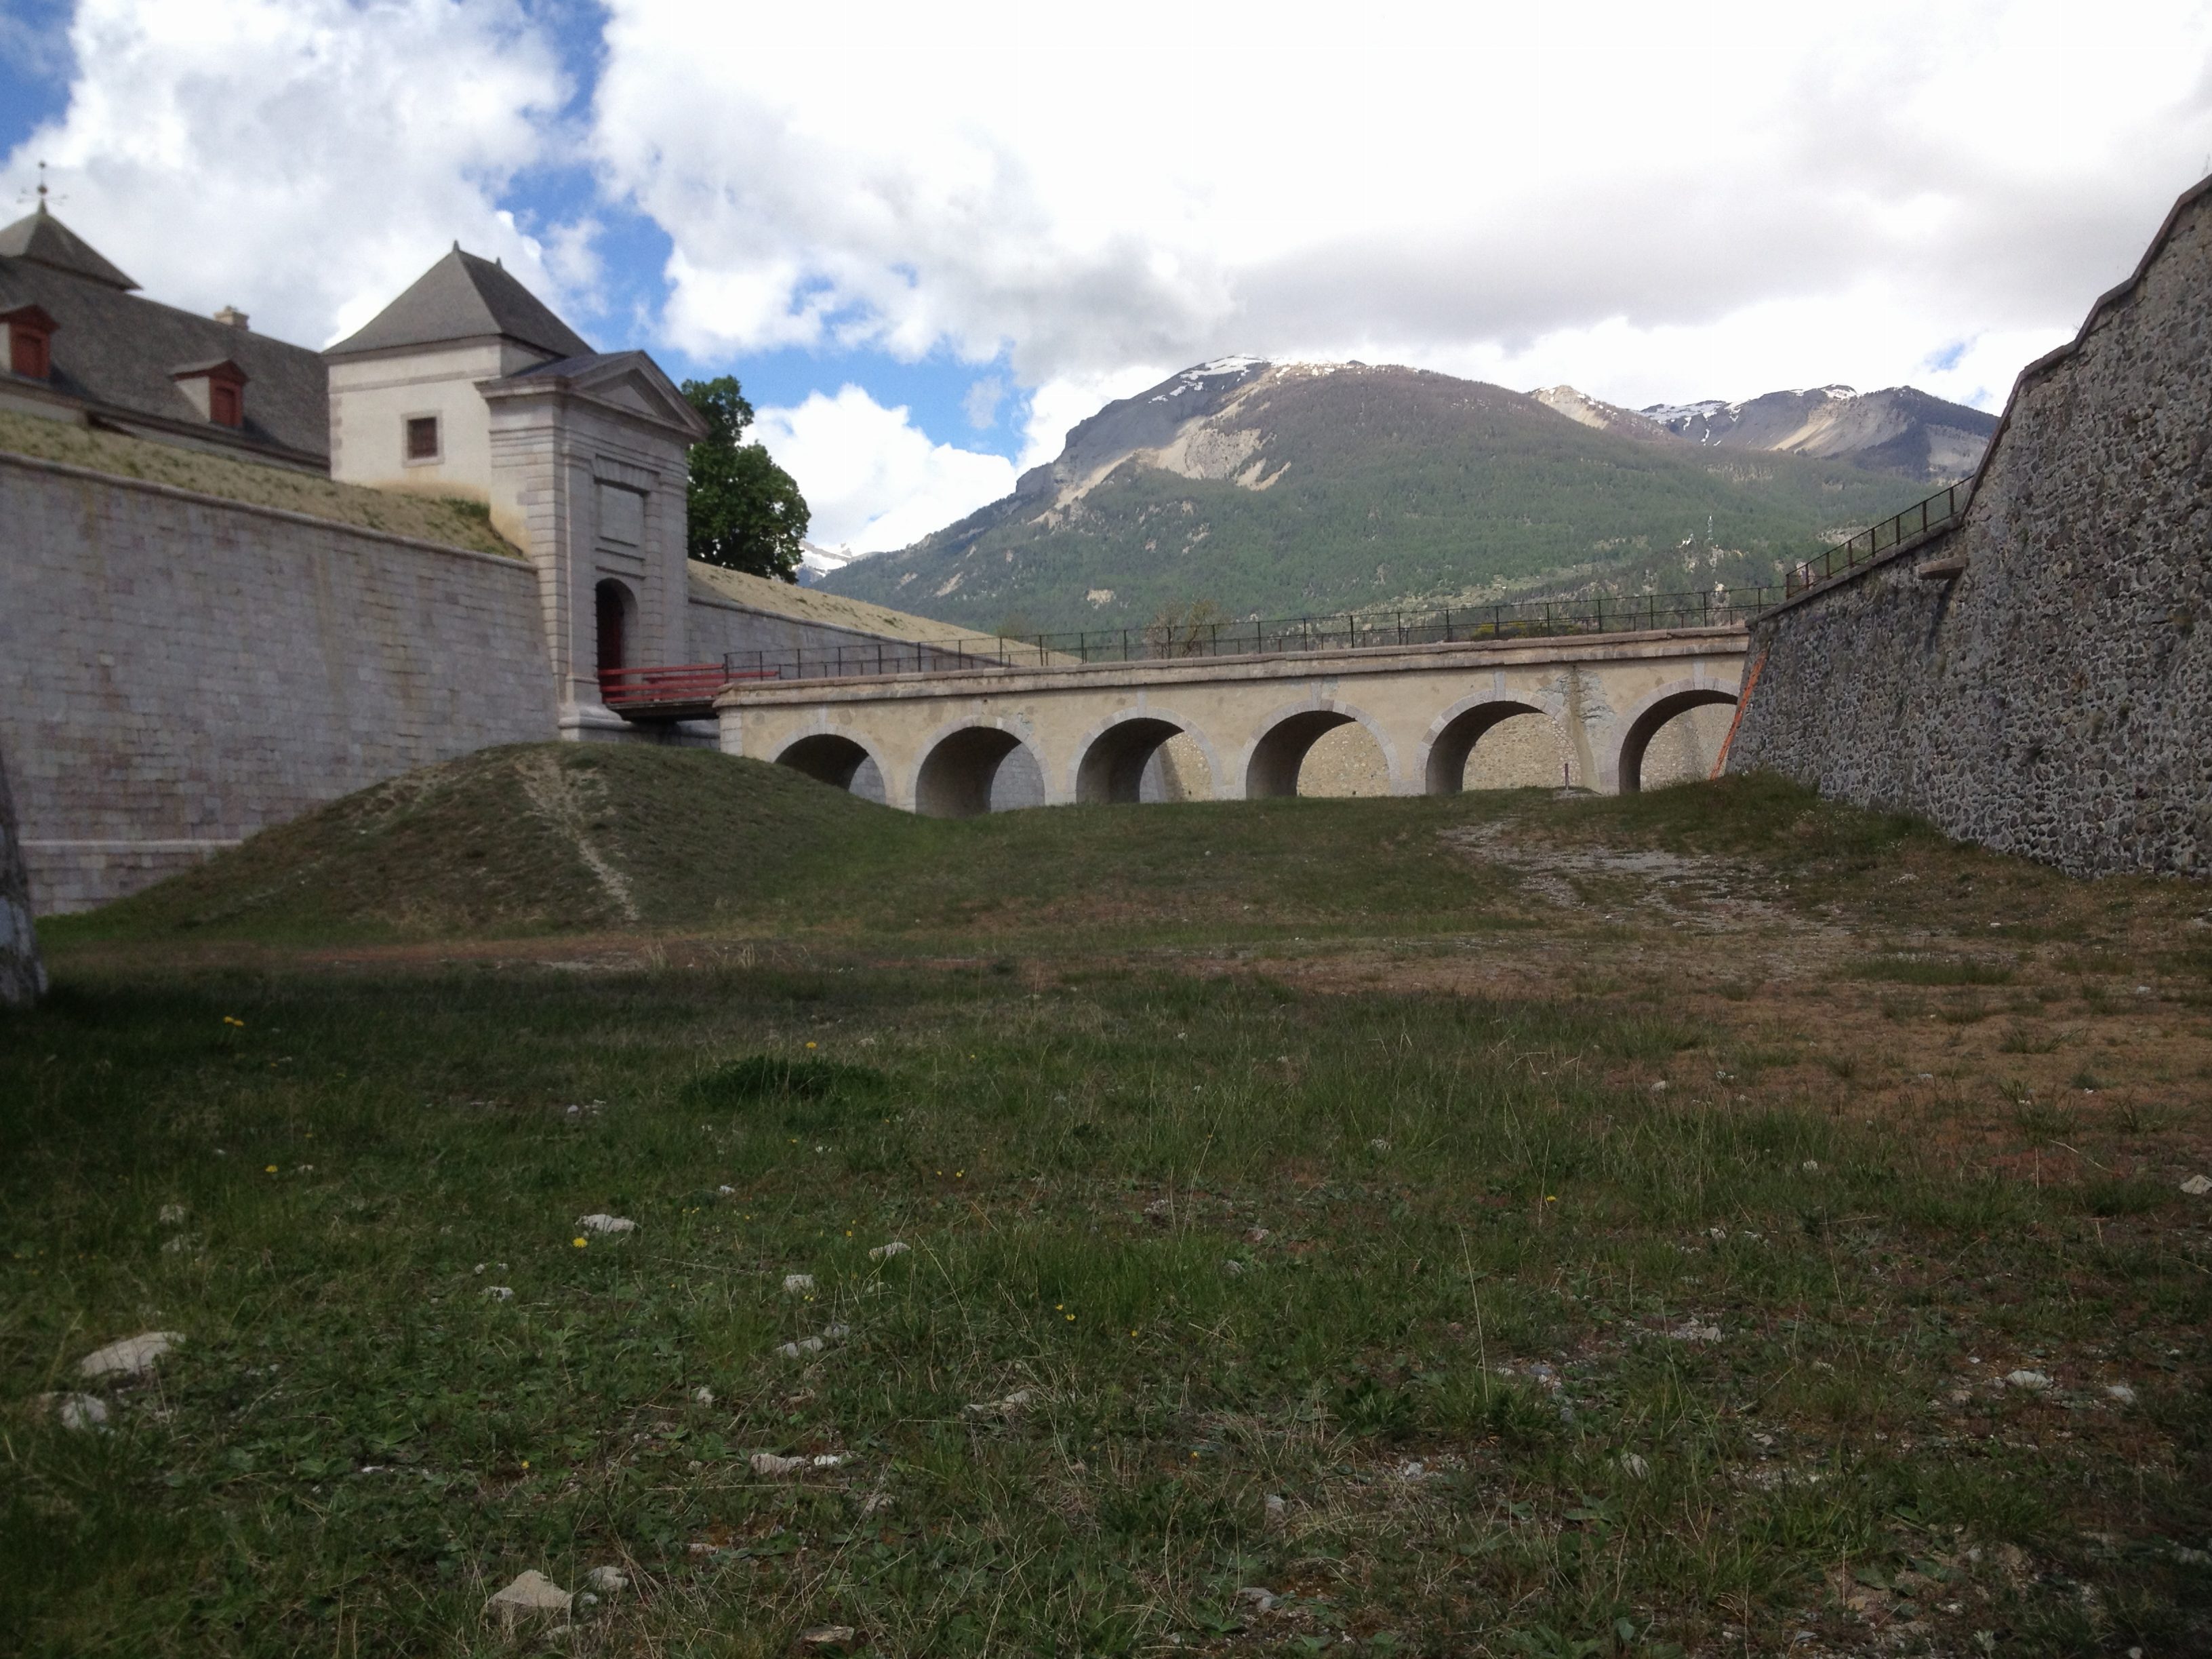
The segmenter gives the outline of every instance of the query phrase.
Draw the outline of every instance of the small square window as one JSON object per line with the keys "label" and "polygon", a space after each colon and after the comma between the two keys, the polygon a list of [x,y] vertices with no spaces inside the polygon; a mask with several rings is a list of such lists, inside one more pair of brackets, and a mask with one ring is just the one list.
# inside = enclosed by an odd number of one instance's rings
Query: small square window
{"label": "small square window", "polygon": [[434,461],[440,458],[440,423],[437,416],[407,417],[405,423],[405,455],[408,461]]}

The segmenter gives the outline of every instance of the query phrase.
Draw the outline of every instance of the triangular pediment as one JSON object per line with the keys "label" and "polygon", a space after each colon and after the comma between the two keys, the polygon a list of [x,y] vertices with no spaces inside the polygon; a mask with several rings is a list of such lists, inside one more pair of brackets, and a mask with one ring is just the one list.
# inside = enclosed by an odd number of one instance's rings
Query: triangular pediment
{"label": "triangular pediment", "polygon": [[697,437],[705,435],[705,425],[676,385],[644,351],[607,354],[593,360],[590,366],[568,377],[579,392],[649,418],[694,429]]}

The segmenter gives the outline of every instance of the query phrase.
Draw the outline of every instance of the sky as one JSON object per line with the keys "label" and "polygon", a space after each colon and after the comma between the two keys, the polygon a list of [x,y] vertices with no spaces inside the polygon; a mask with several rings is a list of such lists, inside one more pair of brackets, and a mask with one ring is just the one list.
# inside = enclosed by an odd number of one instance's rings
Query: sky
{"label": "sky", "polygon": [[691,0],[0,0],[0,205],[27,210],[43,159],[57,214],[160,299],[202,311],[235,303],[265,332],[319,347],[356,328],[453,243],[501,258],[600,349],[645,348],[678,380],[734,373],[760,412],[756,432],[800,482],[819,544],[868,550],[902,545],[1000,495],[1100,405],[1216,356],[1405,363],[1526,389],[1562,383],[1632,407],[1819,385],[1907,385],[1994,410],[2023,364],[2071,336],[2095,296],[2128,275],[2173,198],[2212,169],[2212,0],[2106,0],[2102,5],[1866,0],[1839,9],[1756,3],[1268,4],[1127,0],[1108,11],[963,0],[801,6]]}

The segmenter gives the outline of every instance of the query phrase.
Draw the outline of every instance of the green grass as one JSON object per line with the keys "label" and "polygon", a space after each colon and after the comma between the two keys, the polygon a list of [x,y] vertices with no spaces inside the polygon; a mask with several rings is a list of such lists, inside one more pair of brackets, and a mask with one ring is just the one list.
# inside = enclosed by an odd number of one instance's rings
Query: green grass
{"label": "green grass", "polygon": [[[574,1589],[600,1564],[633,1582],[580,1614],[570,1652],[766,1656],[829,1624],[873,1654],[1735,1652],[1886,1650],[1901,1621],[1938,1651],[2190,1651],[2212,1635],[2212,1584],[2182,1555],[2212,1534],[2202,1216],[2100,1104],[2038,1105],[2073,1060],[1935,1021],[1885,1026],[1872,988],[1814,978],[1816,1022],[1781,1001],[1758,935],[1717,940],[1543,910],[1508,868],[1437,854],[1463,827],[1502,817],[1524,848],[1727,842],[1726,858],[1888,937],[1902,864],[1922,871],[1920,921],[1995,884],[2056,910],[2158,890],[2075,886],[1753,781],[1616,804],[1527,797],[1055,812],[930,825],[711,755],[563,753],[631,792],[582,817],[611,859],[665,835],[672,870],[631,890],[651,926],[618,929],[588,866],[502,888],[507,861],[543,842],[510,753],[381,804],[356,802],[114,910],[53,928],[57,994],[0,1025],[0,1176],[10,1267],[0,1305],[0,1651],[29,1655],[541,1652],[484,1619],[484,1597],[526,1567]],[[185,1336],[151,1381],[108,1388],[109,1431],[68,1431],[38,1402],[95,1346],[152,1328]],[[1398,976],[1464,963],[1557,963],[1556,975],[1414,989]],[[1949,1054],[1945,1082],[1882,1103],[1913,1042]],[[754,1474],[758,1452],[846,1458],[791,1479]],[[736,811],[775,838],[732,874]],[[578,1231],[601,1211],[637,1221],[628,1236]],[[2041,1393],[1996,1382],[2016,1368],[2055,1377]]]}

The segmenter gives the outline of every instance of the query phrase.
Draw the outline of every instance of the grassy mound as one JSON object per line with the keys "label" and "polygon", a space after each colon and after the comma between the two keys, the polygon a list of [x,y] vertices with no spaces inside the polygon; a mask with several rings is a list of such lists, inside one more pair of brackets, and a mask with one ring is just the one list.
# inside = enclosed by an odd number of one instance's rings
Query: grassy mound
{"label": "grassy mound", "polygon": [[1630,797],[1559,799],[1540,789],[1431,798],[1315,799],[1033,810],[957,821],[924,819],[869,804],[785,769],[696,750],[548,744],[494,749],[403,776],[332,803],[129,900],[45,925],[52,941],[222,939],[287,943],[528,935],[616,930],[945,942],[950,935],[1180,945],[1286,936],[1490,932],[1528,925],[1512,897],[1522,878],[1506,862],[1467,856],[1465,830],[1492,823],[1516,846],[1640,846],[1753,860],[1800,888],[1880,867],[1905,848],[1943,845],[1924,825],[1832,805],[1778,778],[1734,778]]}
{"label": "grassy mound", "polygon": [[266,831],[207,864],[68,925],[82,937],[155,936],[194,931],[221,936],[439,935],[565,931],[611,926],[695,926],[794,893],[828,876],[836,858],[877,859],[915,822],[781,768],[707,750],[550,743],[494,748],[395,778]]}

